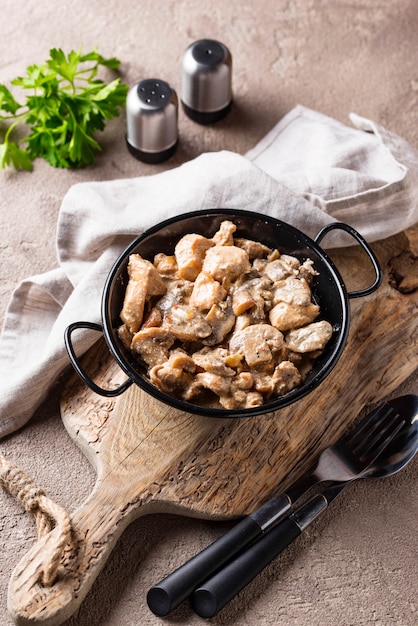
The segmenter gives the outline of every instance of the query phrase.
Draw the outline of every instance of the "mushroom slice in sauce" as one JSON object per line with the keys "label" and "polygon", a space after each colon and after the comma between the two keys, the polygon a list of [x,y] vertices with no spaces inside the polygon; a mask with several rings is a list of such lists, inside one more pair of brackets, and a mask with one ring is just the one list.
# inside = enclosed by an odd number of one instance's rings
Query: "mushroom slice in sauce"
{"label": "mushroom slice in sauce", "polygon": [[[211,328],[212,333],[201,341],[205,345],[214,345],[222,343],[235,324],[235,316],[229,303],[221,303],[220,305],[216,304],[213,305],[205,317]],[[223,304],[226,306],[221,306]]]}
{"label": "mushroom slice in sauce", "polygon": [[206,320],[204,315],[189,305],[184,305],[176,304],[164,315],[162,327],[180,341],[191,342],[201,340],[212,334],[213,330],[211,324]]}
{"label": "mushroom slice in sauce", "polygon": [[268,324],[253,324],[233,334],[229,342],[229,347],[232,352],[242,353],[249,367],[256,367],[261,366],[272,361],[274,353],[278,353],[283,348],[284,342],[283,334],[278,330]]}
{"label": "mushroom slice in sauce", "polygon": [[245,251],[251,260],[258,258],[264,258],[273,252],[270,248],[259,242],[241,238],[234,238],[234,244]]}
{"label": "mushroom slice in sauce", "polygon": [[169,359],[169,350],[172,346],[175,340],[171,334],[165,330],[159,327],[149,327],[139,330],[133,337],[131,343],[131,348],[133,352],[139,355],[148,366],[152,367]]}

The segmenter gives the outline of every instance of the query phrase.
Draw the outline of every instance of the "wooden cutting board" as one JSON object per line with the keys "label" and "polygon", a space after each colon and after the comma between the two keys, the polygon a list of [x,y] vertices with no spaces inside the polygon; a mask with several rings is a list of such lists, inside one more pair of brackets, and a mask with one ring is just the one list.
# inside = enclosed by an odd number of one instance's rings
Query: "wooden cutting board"
{"label": "wooden cutting board", "polygon": [[[65,385],[61,405],[62,419],[70,435],[96,468],[97,480],[93,492],[72,516],[75,551],[68,550],[63,557],[58,579],[52,587],[43,587],[39,582],[39,574],[51,548],[54,531],[36,543],[15,569],[9,586],[9,609],[17,624],[59,625],[78,609],[124,529],[138,516],[156,512],[171,512],[211,519],[229,519],[251,512],[275,492],[284,488],[308,469],[322,450],[336,440],[352,423],[365,406],[382,400],[410,375],[417,366],[418,308],[416,240],[402,234],[373,246],[384,271],[383,287],[369,297],[351,301],[351,328],[348,343],[337,366],[321,386],[306,398],[278,412],[246,419],[217,419],[200,417],[175,410],[152,398],[133,385],[118,399],[106,399],[93,393],[71,372]],[[364,253],[355,247],[332,254],[350,290],[364,287],[372,281]],[[85,355],[84,366],[102,386],[120,383],[126,377],[112,360],[102,339]]]}

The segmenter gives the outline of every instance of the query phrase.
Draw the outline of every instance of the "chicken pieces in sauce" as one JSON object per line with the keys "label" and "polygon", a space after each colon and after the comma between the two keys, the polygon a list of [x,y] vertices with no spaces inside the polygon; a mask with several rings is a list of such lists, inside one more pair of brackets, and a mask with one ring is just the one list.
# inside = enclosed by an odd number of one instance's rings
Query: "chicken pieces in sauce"
{"label": "chicken pieces in sauce", "polygon": [[156,254],[153,264],[135,253],[130,256],[128,266],[129,280],[120,317],[123,323],[119,330],[119,338],[138,360],[145,365],[151,382],[162,391],[195,404],[208,404],[230,409],[248,408],[261,405],[300,386],[314,363],[332,336],[332,326],[328,321],[319,319],[320,309],[312,300],[311,281],[317,273],[310,258],[300,262],[297,258],[272,249],[256,241],[234,237],[236,226],[226,219],[211,239],[192,233],[180,238],[174,250],[174,255]]}

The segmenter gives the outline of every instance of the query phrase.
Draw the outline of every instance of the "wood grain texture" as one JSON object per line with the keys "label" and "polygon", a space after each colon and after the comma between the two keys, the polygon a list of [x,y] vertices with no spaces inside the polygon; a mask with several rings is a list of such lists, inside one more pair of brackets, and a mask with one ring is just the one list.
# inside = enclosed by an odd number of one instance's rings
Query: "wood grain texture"
{"label": "wood grain texture", "polygon": [[[181,412],[165,405],[133,386],[117,399],[103,399],[86,388],[73,372],[68,378],[62,398],[62,418],[69,433],[97,470],[97,482],[91,495],[72,516],[75,547],[64,556],[58,579],[51,588],[43,588],[38,581],[48,552],[52,534],[37,543],[16,567],[9,586],[9,610],[17,624],[58,625],[74,613],[88,592],[125,527],[142,514],[171,512],[211,519],[228,519],[249,513],[275,492],[283,488],[308,469],[321,451],[336,440],[353,422],[364,407],[382,400],[415,370],[418,360],[418,291],[403,292],[398,288],[402,281],[394,270],[394,260],[408,249],[408,239],[402,234],[373,246],[384,269],[383,285],[374,295],[351,301],[351,327],[348,343],[338,364],[322,385],[303,400],[278,412],[245,419],[212,419]],[[124,378],[101,340],[84,357],[84,366],[101,385],[119,384]],[[332,253],[350,290],[370,283],[369,269],[360,250],[352,248]],[[416,270],[416,254],[408,251],[409,264],[403,263],[402,274],[413,276]]]}

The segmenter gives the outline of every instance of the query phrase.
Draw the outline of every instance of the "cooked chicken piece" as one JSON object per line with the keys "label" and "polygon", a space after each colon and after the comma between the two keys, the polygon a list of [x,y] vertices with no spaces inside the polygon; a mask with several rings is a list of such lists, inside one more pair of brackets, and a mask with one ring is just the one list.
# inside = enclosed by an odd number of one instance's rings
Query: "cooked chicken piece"
{"label": "cooked chicken piece", "polygon": [[215,304],[219,303],[226,298],[227,292],[218,281],[214,280],[210,275],[203,271],[201,271],[193,284],[193,290],[190,297],[190,305],[195,307],[200,310],[208,310]]}
{"label": "cooked chicken piece", "polygon": [[147,295],[147,288],[145,282],[141,282],[130,280],[127,286],[125,294],[123,306],[120,317],[126,326],[129,332],[133,334],[138,331],[142,323]]}
{"label": "cooked chicken piece", "polygon": [[227,365],[227,360],[230,355],[228,350],[218,347],[220,348],[205,348],[192,354],[192,359],[195,364],[207,372],[213,373],[221,376],[232,377],[236,374],[235,370]]}
{"label": "cooked chicken piece", "polygon": [[156,302],[156,307],[163,315],[171,310],[174,305],[187,304],[193,288],[193,284],[191,281],[181,280],[166,281],[167,289],[167,293]]}
{"label": "cooked chicken piece", "polygon": [[188,305],[179,305],[175,304],[163,317],[163,321],[162,328],[169,332],[181,341],[188,342],[192,342],[203,339],[212,334],[213,330],[211,325],[200,312]]}
{"label": "cooked chicken piece", "polygon": [[299,269],[299,275],[300,277],[305,279],[308,283],[309,285],[311,282],[313,277],[319,275],[319,274],[315,269],[313,265],[313,260],[311,259],[306,259],[301,265]]}
{"label": "cooked chicken piece", "polygon": [[265,258],[272,253],[272,249],[259,242],[247,239],[241,238],[234,238],[234,244],[245,251],[251,260],[258,258],[260,259]]}
{"label": "cooked chicken piece", "polygon": [[127,286],[122,310],[120,315],[121,319],[126,325],[132,334],[138,331],[142,322],[146,300],[153,296],[162,295],[166,293],[166,286],[152,263],[144,259],[140,255],[134,254],[129,256],[128,269],[129,281]]}
{"label": "cooked chicken piece", "polygon": [[331,337],[333,332],[331,324],[324,320],[323,321],[315,322],[301,328],[292,330],[289,331],[286,336],[286,343],[289,349],[295,352],[301,353],[310,352],[323,349]]}
{"label": "cooked chicken piece", "polygon": [[225,278],[233,281],[239,276],[249,271],[251,267],[249,261],[248,256],[245,251],[234,246],[215,246],[207,250],[202,269],[209,274],[216,280],[222,283]]}
{"label": "cooked chicken piece", "polygon": [[284,302],[291,304],[303,306],[307,306],[311,304],[312,298],[311,290],[307,282],[304,278],[299,279],[292,277],[285,278],[287,279],[282,280],[275,284],[273,292],[273,303]]}
{"label": "cooked chicken piece", "polygon": [[229,347],[232,353],[237,352],[243,354],[246,361],[249,367],[259,367],[272,361],[275,355],[279,353],[283,347],[284,343],[284,339],[282,333],[268,324],[254,324],[240,331],[234,332],[229,342]]}
{"label": "cooked chicken piece", "polygon": [[236,226],[230,221],[226,220],[221,223],[218,231],[215,234],[212,239],[216,245],[226,245],[233,246],[234,244],[233,234],[236,230]]}
{"label": "cooked chicken piece", "polygon": [[165,284],[153,264],[149,261],[143,258],[138,254],[133,254],[129,256],[128,269],[129,279],[135,282],[145,282],[147,285],[147,295],[152,296],[157,296],[165,294],[166,290]]}
{"label": "cooked chicken piece", "polygon": [[289,361],[282,361],[275,369],[272,379],[274,386],[274,391],[278,396],[284,395],[300,385],[302,378],[300,373],[293,363]]}
{"label": "cooked chicken piece", "polygon": [[298,274],[300,263],[298,259],[292,256],[283,254],[279,258],[268,263],[265,267],[264,272],[272,281],[276,282],[284,279],[291,276],[295,276]]}
{"label": "cooked chicken piece", "polygon": [[312,322],[319,314],[319,308],[317,305],[311,304],[304,306],[286,303],[287,302],[278,302],[269,313],[269,318],[271,325],[281,331],[285,331],[301,327]]}
{"label": "cooked chicken piece", "polygon": [[155,255],[153,263],[156,268],[158,272],[161,276],[166,276],[171,277],[178,272],[178,268],[175,256],[174,255],[168,256],[163,253],[159,253]]}
{"label": "cooked chicken piece", "polygon": [[132,351],[140,356],[147,365],[151,367],[164,362],[169,358],[169,351],[175,340],[173,336],[164,329],[156,327],[149,327],[139,331],[132,337],[131,347]]}
{"label": "cooked chicken piece", "polygon": [[179,270],[180,277],[193,282],[202,268],[202,263],[208,249],[214,246],[214,242],[198,234],[187,234],[181,238],[175,247],[175,256]]}

